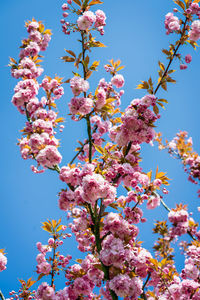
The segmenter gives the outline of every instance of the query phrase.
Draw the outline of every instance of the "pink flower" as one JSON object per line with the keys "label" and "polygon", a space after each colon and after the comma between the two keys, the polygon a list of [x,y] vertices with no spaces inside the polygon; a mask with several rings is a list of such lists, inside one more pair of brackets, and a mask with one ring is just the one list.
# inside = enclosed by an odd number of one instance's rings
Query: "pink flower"
{"label": "pink flower", "polygon": [[30,22],[27,27],[27,31],[30,33],[32,31],[34,31],[38,29],[39,27],[39,23],[35,21],[31,22]]}
{"label": "pink flower", "polygon": [[68,105],[70,110],[70,113],[74,115],[76,114],[80,114],[85,115],[91,112],[92,106],[93,106],[93,102],[92,99],[88,98],[80,97],[81,98],[73,97]]}
{"label": "pink flower", "polygon": [[94,283],[91,281],[89,279],[87,275],[84,275],[84,276],[80,278],[80,277],[75,279],[74,284],[74,290],[77,296],[79,295],[83,295],[88,296],[90,294],[94,287]]}
{"label": "pink flower", "polygon": [[61,191],[59,199],[59,205],[60,209],[66,211],[73,207],[75,203],[74,203],[73,199],[74,201],[74,195],[72,191],[70,190],[68,191]]}
{"label": "pink flower", "polygon": [[68,17],[69,14],[66,12],[64,12],[63,15],[64,18]]}
{"label": "pink flower", "polygon": [[198,3],[191,3],[190,8],[192,12],[192,14],[198,14],[200,12],[200,8]]}
{"label": "pink flower", "polygon": [[187,65],[183,64],[180,64],[180,70],[184,70],[187,69]]}
{"label": "pink flower", "polygon": [[107,266],[111,266],[112,265],[118,268],[123,268],[123,263],[125,260],[125,251],[124,247],[123,242],[121,239],[117,238],[110,234],[109,236],[105,238],[102,244],[102,249],[100,253],[100,258],[103,263]]}
{"label": "pink flower", "polygon": [[200,20],[197,20],[193,21],[193,22],[191,26],[191,30],[189,32],[189,36],[190,40],[195,41],[197,41],[200,37]]}
{"label": "pink flower", "polygon": [[167,31],[166,30],[166,34],[173,33],[171,32],[176,31],[180,29],[179,19],[175,16],[174,15],[173,13],[168,13],[165,17],[165,27]]}
{"label": "pink flower", "polygon": [[123,297],[133,296],[135,300],[136,299],[142,294],[142,280],[137,277],[133,277],[132,279],[126,274],[120,274],[116,276],[111,280],[110,279],[109,285],[110,289],[114,291],[119,297]]}
{"label": "pink flower", "polygon": [[42,149],[36,157],[37,162],[44,167],[52,167],[60,163],[62,159],[62,157],[61,155],[55,146],[47,146],[43,149]]}
{"label": "pink flower", "polygon": [[192,60],[192,56],[189,54],[185,56],[185,62],[189,64],[189,62],[190,64]]}
{"label": "pink flower", "polygon": [[82,92],[87,92],[87,91],[89,88],[89,82],[80,77],[76,76],[74,77],[70,80],[70,86],[74,95],[77,96]]}
{"label": "pink flower", "polygon": [[105,26],[106,25],[105,20],[106,20],[106,16],[104,12],[102,10],[98,10],[95,12],[96,16],[95,27],[97,28],[103,26]]}
{"label": "pink flower", "polygon": [[160,205],[160,198],[157,194],[157,196],[151,196],[148,198],[147,207],[149,209],[153,209]]}
{"label": "pink flower", "polygon": [[14,88],[15,93],[12,99],[12,103],[16,106],[22,106],[33,98],[38,94],[39,86],[33,79],[28,79],[21,81],[16,85],[15,90]]}
{"label": "pink flower", "polygon": [[77,23],[80,30],[86,30],[90,28],[92,26],[96,19],[96,17],[93,12],[89,11],[87,11],[83,13],[83,15],[78,18]]}
{"label": "pink flower", "polygon": [[111,79],[111,83],[117,87],[118,88],[122,88],[124,84],[124,77],[122,75],[118,74],[116,75]]}
{"label": "pink flower", "polygon": [[5,255],[1,252],[0,253],[0,272],[6,269],[7,259]]}
{"label": "pink flower", "polygon": [[51,287],[46,283],[42,283],[38,288],[36,293],[36,297],[39,297],[35,299],[50,300],[56,300],[55,295],[54,289]]}
{"label": "pink flower", "polygon": [[48,275],[51,271],[51,265],[47,262],[45,261],[43,262],[38,265],[37,266],[37,273],[42,273]]}
{"label": "pink flower", "polygon": [[62,5],[62,10],[64,11],[69,9],[68,5],[65,3]]}
{"label": "pink flower", "polygon": [[106,103],[106,93],[104,89],[103,88],[99,88],[98,90],[96,104],[97,109],[101,109]]}

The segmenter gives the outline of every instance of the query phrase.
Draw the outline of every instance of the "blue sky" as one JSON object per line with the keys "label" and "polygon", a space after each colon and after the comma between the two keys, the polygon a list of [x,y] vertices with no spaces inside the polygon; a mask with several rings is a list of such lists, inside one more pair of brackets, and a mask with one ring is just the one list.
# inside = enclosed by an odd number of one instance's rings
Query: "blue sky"
{"label": "blue sky", "polygon": [[[21,39],[27,36],[23,22],[34,17],[38,20],[44,21],[47,28],[51,28],[53,32],[52,40],[46,52],[43,65],[45,69],[44,73],[53,77],[56,74],[67,79],[71,76],[72,64],[64,64],[59,58],[64,55],[64,48],[78,51],[79,46],[75,36],[67,37],[62,33],[60,23],[62,1],[32,0],[1,0],[0,5],[1,54],[0,58],[1,106],[1,154],[0,158],[1,174],[0,183],[1,187],[0,248],[5,248],[8,256],[8,267],[6,271],[0,273],[0,288],[7,297],[10,290],[17,290],[19,286],[17,279],[22,278],[26,279],[34,275],[36,263],[35,258],[37,254],[35,243],[39,241],[45,244],[49,236],[41,230],[41,222],[49,218],[54,219],[62,217],[63,223],[66,223],[65,214],[58,209],[57,200],[57,194],[64,185],[59,180],[57,174],[47,171],[43,174],[34,175],[30,169],[31,161],[25,161],[21,159],[18,147],[16,144],[20,134],[19,130],[24,126],[24,117],[17,112],[10,102],[13,94],[13,89],[18,80],[12,78],[8,66],[9,56],[17,58]],[[105,36],[98,38],[109,47],[102,49],[96,49],[92,55],[96,60],[101,60],[101,64],[91,83],[92,90],[100,79],[106,75],[102,66],[111,58],[116,59],[120,58],[125,68],[122,72],[126,81],[125,88],[125,94],[122,100],[122,107],[124,110],[133,98],[142,97],[144,94],[142,90],[136,90],[137,84],[142,80],[148,79],[150,75],[156,80],[158,67],[157,63],[158,59],[166,63],[161,52],[161,48],[167,48],[169,42],[173,41],[173,36],[166,36],[163,23],[165,14],[172,10],[174,6],[172,0],[151,0],[135,1],[107,0],[100,8],[104,10],[107,16],[107,25],[105,29]],[[180,129],[188,131],[194,142],[194,147],[197,153],[200,146],[199,133],[199,91],[200,79],[199,75],[200,53],[189,47],[183,47],[182,54],[192,53],[193,61],[186,71],[180,71],[177,62],[173,65],[178,72],[174,74],[178,84],[169,86],[168,93],[160,90],[157,96],[167,98],[169,102],[166,110],[161,111],[162,117],[157,124],[159,129],[167,139],[172,138]],[[198,222],[199,217],[196,207],[200,205],[196,192],[198,188],[187,181],[187,177],[182,168],[180,162],[169,157],[167,153],[158,151],[156,146],[144,145],[142,150],[144,171],[156,170],[157,164],[161,170],[168,173],[169,178],[173,179],[170,186],[170,193],[166,199],[169,206],[173,207],[175,203],[186,202]],[[66,117],[66,128],[59,136],[62,145],[63,165],[68,163],[71,158],[78,139],[83,139],[86,135],[85,126],[81,123],[72,122],[67,115],[68,111],[67,104],[70,99],[71,93],[66,85],[65,94],[59,101],[60,116]],[[149,223],[140,228],[140,239],[144,241],[144,246],[150,249],[153,245],[153,239],[151,235],[151,225],[156,219],[166,218],[166,211],[161,207],[151,211],[144,211]],[[75,242],[68,240],[63,249],[64,254],[73,253],[75,257],[79,257]],[[64,287],[64,280],[60,279],[57,283],[58,288]],[[178,264],[183,261],[179,254],[177,260]]]}

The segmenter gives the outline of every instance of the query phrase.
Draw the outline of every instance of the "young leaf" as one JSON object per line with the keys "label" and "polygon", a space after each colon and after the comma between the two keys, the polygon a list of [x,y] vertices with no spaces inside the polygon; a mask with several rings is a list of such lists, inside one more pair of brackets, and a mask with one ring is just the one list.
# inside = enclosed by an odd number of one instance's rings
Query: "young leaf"
{"label": "young leaf", "polygon": [[95,148],[99,153],[104,154],[104,150],[101,146],[97,145],[94,145]]}
{"label": "young leaf", "polygon": [[76,58],[76,54],[72,51],[71,50],[67,50],[65,49],[66,52],[70,54]]}
{"label": "young leaf", "polygon": [[161,70],[164,71],[165,71],[165,68],[164,64],[159,61],[158,63],[159,65]]}
{"label": "young leaf", "polygon": [[96,70],[96,69],[98,66],[100,62],[101,61],[94,61],[91,66],[90,69],[92,70]]}
{"label": "young leaf", "polygon": [[92,75],[92,71],[88,71],[86,74],[86,79],[87,79]]}
{"label": "young leaf", "polygon": [[174,2],[184,10],[185,10],[185,6],[183,2],[179,0],[174,0]]}
{"label": "young leaf", "polygon": [[138,85],[136,89],[148,89],[149,87],[149,86],[148,82],[144,81],[142,81],[142,83]]}
{"label": "young leaf", "polygon": [[151,171],[147,173],[147,175],[150,181],[151,181],[152,173],[152,169]]}
{"label": "young leaf", "polygon": [[99,0],[93,0],[89,3],[89,7],[90,6],[98,4],[103,4],[103,2]]}
{"label": "young leaf", "polygon": [[81,7],[81,2],[78,0],[74,0],[72,1]]}
{"label": "young leaf", "polygon": [[43,277],[46,275],[42,273],[38,276],[37,282],[38,281]]}
{"label": "young leaf", "polygon": [[67,56],[60,57],[62,58],[60,59],[64,60],[64,62],[74,62],[75,60],[75,58]]}
{"label": "young leaf", "polygon": [[153,108],[153,110],[156,115],[159,114],[159,109],[157,105],[154,105]]}
{"label": "young leaf", "polygon": [[52,35],[52,33],[50,29],[46,29],[44,32],[44,34]]}
{"label": "young leaf", "polygon": [[37,281],[32,280],[32,278],[29,278],[27,282],[27,287],[29,288]]}
{"label": "young leaf", "polygon": [[43,223],[42,229],[50,233],[52,233],[51,226],[48,222],[43,222],[42,225]]}
{"label": "young leaf", "polygon": [[161,85],[162,88],[166,91],[167,91],[167,86],[166,82],[163,82]]}
{"label": "young leaf", "polygon": [[92,45],[92,47],[105,47],[107,46],[102,43],[98,41],[97,42],[93,42]]}

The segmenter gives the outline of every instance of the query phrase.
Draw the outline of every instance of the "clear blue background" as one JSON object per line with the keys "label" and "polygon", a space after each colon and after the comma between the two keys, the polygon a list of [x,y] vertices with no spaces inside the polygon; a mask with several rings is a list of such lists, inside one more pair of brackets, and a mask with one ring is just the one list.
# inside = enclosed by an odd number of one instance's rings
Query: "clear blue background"
{"label": "clear blue background", "polygon": [[[70,78],[72,65],[63,63],[59,58],[64,55],[64,48],[79,52],[79,45],[76,41],[76,36],[67,37],[62,33],[60,23],[62,1],[32,0],[1,0],[0,5],[1,54],[0,59],[1,72],[0,76],[1,88],[1,154],[0,158],[1,174],[0,182],[1,188],[0,227],[0,248],[6,248],[8,260],[7,270],[0,273],[0,288],[7,297],[10,290],[17,290],[19,286],[17,279],[22,278],[26,279],[34,275],[36,263],[35,258],[37,254],[35,243],[39,241],[45,244],[49,236],[41,230],[41,222],[48,218],[55,219],[61,216],[64,224],[66,221],[65,214],[59,210],[57,202],[58,198],[57,194],[64,185],[58,178],[57,174],[49,171],[36,175],[30,171],[31,161],[22,160],[16,143],[24,124],[25,119],[10,102],[13,94],[13,89],[18,81],[11,77],[8,66],[9,56],[17,58],[19,51],[20,41],[27,36],[24,26],[24,21],[34,17],[45,22],[46,27],[52,29],[53,35],[50,45],[46,52],[43,65],[45,69],[44,73],[53,77],[56,74],[66,79]],[[93,58],[102,61],[98,72],[93,77],[90,87],[94,89],[100,78],[104,77],[105,73],[102,66],[111,58],[116,59],[120,58],[126,67],[122,72],[126,80],[125,89],[125,94],[122,101],[122,106],[124,110],[133,98],[144,96],[143,91],[135,89],[140,80],[147,80],[150,75],[157,81],[158,59],[166,63],[161,52],[161,48],[167,48],[169,41],[173,41],[173,36],[166,36],[163,23],[165,14],[172,10],[174,6],[172,1],[149,0],[137,1],[106,0],[103,6],[97,8],[103,9],[107,16],[107,25],[105,29],[105,36],[98,38],[109,47],[93,51]],[[166,110],[161,110],[162,118],[157,124],[159,129],[167,139],[171,139],[180,129],[188,131],[194,142],[194,148],[198,151],[200,145],[199,136],[199,93],[200,79],[199,74],[200,54],[189,47],[180,50],[184,54],[192,53],[193,61],[187,71],[180,71],[177,62],[173,67],[179,71],[175,74],[177,85],[170,85],[167,95],[163,90],[159,90],[158,97],[166,97],[169,102]],[[142,150],[144,171],[155,170],[158,164],[160,170],[167,172],[172,181],[170,187],[170,194],[166,197],[166,201],[170,207],[174,207],[175,203],[188,203],[190,211],[194,211],[194,216],[198,222],[199,216],[196,208],[199,204],[196,191],[198,187],[188,182],[180,162],[171,158],[167,153],[158,151],[156,146],[144,145]],[[57,135],[61,138],[63,159],[62,164],[67,164],[72,157],[78,139],[83,139],[86,135],[85,124],[72,122],[67,115],[68,111],[67,105],[72,94],[66,85],[64,97],[59,102],[60,116],[66,117],[66,127],[63,133]],[[145,211],[148,222],[141,227],[140,234],[140,239],[144,241],[144,247],[151,249],[155,238],[151,233],[151,224],[158,219],[166,218],[167,214],[163,207],[150,211]],[[68,239],[63,250],[64,254],[73,253],[75,259],[79,255],[74,241]],[[64,278],[57,281],[57,288],[64,288]],[[183,258],[177,251],[177,265],[181,266]]]}

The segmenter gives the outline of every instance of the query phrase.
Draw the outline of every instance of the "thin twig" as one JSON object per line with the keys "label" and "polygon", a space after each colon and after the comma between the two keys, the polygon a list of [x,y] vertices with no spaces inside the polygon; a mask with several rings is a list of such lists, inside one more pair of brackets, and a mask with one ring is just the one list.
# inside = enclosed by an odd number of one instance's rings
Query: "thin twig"
{"label": "thin twig", "polygon": [[0,289],[0,298],[3,300],[5,300],[5,298],[2,292],[1,291]]}
{"label": "thin twig", "polygon": [[183,29],[181,33],[181,38],[180,38],[176,48],[175,49],[175,50],[171,58],[170,59],[166,69],[162,76],[160,81],[155,90],[153,94],[155,95],[157,92],[159,88],[162,84],[164,82],[162,82],[165,77],[166,76],[169,69],[174,58],[175,58],[180,46],[181,46],[182,42],[182,38],[185,33],[186,29],[186,25],[187,25],[188,18],[186,18],[184,24]]}

